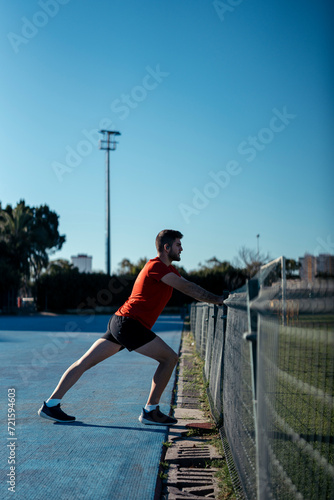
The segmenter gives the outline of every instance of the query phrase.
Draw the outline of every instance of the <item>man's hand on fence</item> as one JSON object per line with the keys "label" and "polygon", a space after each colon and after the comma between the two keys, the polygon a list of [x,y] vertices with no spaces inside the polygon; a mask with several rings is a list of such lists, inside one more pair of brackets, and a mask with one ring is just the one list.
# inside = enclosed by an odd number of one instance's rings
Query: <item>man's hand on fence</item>
{"label": "man's hand on fence", "polygon": [[216,305],[221,306],[222,306],[224,301],[227,298],[225,297],[222,295],[223,296],[218,296],[218,301],[217,299]]}

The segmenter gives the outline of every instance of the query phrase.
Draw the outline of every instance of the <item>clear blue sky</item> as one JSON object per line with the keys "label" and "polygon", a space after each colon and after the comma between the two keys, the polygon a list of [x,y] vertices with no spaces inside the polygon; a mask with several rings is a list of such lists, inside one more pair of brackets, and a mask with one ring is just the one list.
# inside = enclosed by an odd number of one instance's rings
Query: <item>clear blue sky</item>
{"label": "clear blue sky", "polygon": [[60,216],[60,233],[66,234],[67,242],[52,258],[68,258],[81,252],[93,256],[93,269],[105,270],[105,153],[98,149],[96,131],[103,127],[121,131],[117,150],[111,153],[111,226],[113,271],[124,257],[136,262],[140,257],[155,257],[154,237],[162,228],[176,228],[184,234],[182,264],[189,271],[213,256],[221,260],[233,261],[242,245],[256,250],[256,235],[260,234],[260,249],[275,258],[281,255],[296,259],[306,253],[334,253],[333,202],[333,101],[332,2],[273,0],[227,0],[223,2],[196,0],[101,0],[96,2],[73,0],[17,0],[13,2],[1,2],[1,75],[0,198],[3,205],[15,205],[21,199],[34,206],[46,204]]}

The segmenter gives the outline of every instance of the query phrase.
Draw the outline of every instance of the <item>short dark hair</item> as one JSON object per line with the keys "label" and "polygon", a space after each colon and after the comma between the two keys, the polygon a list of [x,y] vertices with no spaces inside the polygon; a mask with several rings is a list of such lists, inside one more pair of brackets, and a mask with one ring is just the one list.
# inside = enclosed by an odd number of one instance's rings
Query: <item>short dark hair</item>
{"label": "short dark hair", "polygon": [[184,236],[181,232],[174,230],[167,229],[165,230],[160,231],[156,238],[156,245],[157,251],[162,252],[164,247],[166,243],[172,246],[174,242],[178,237],[180,239]]}

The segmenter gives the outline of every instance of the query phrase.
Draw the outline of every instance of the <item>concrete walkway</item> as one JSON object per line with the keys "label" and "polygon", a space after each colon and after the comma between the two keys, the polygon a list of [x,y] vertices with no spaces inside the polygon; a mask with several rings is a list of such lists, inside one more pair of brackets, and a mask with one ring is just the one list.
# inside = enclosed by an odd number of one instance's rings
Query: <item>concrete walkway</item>
{"label": "concrete walkway", "polygon": [[[203,498],[217,499],[219,495],[218,481],[215,476],[217,469],[212,464],[223,458],[215,446],[210,443],[213,435],[208,435],[206,431],[211,432],[215,427],[204,413],[200,399],[201,395],[194,384],[190,370],[196,362],[194,345],[190,343],[188,336],[184,333],[180,354],[179,371],[177,385],[177,398],[175,402],[176,407],[174,415],[178,420],[178,425],[169,429],[168,439],[169,445],[163,462],[168,465],[167,476],[163,483],[162,488],[161,500],[199,500]],[[229,498],[235,498],[234,493]]]}
{"label": "concrete walkway", "polygon": [[[70,316],[55,317],[38,317],[0,318],[1,435],[1,474],[0,499],[33,500],[47,499],[54,500],[84,499],[91,500],[153,500],[163,443],[167,438],[167,428],[158,426],[144,426],[137,419],[145,402],[157,363],[151,359],[124,350],[85,373],[63,400],[63,410],[78,419],[75,423],[64,424],[41,419],[37,414],[38,409],[50,393],[67,367],[84,353],[96,339],[104,333],[109,318],[105,316],[86,317]],[[178,353],[183,323],[178,316],[161,316],[153,329]],[[7,429],[8,389],[15,389],[15,427],[11,423]],[[160,404],[162,412],[169,412],[174,380],[173,376]],[[15,484],[15,493],[7,490],[11,485],[10,480]]]}

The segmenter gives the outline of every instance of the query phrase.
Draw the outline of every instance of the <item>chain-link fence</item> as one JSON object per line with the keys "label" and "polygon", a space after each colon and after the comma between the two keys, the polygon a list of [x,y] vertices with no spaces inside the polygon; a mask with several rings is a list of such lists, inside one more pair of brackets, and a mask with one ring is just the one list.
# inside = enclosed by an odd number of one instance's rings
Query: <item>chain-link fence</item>
{"label": "chain-link fence", "polygon": [[238,497],[250,499],[313,499],[334,499],[334,280],[319,280],[311,282],[303,282],[299,280],[285,280],[284,258],[280,258],[266,266],[244,287],[230,294],[221,307],[200,303],[192,305],[190,312],[191,328],[194,333],[197,350],[205,362],[204,371],[208,383],[208,392],[212,411],[219,425],[231,475]]}

